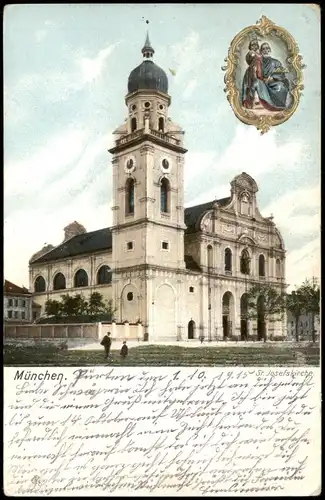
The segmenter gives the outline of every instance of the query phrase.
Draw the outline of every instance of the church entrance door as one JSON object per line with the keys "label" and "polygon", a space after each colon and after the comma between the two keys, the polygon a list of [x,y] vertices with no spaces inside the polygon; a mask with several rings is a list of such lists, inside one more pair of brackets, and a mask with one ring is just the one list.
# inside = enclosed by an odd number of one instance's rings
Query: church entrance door
{"label": "church entrance door", "polygon": [[265,310],[265,300],[263,296],[258,297],[257,306],[257,334],[258,340],[266,340],[266,331]]}
{"label": "church entrance door", "polygon": [[241,323],[241,340],[247,340],[248,338],[248,297],[246,293],[244,293],[241,298],[240,303]]}
{"label": "church entrance door", "polygon": [[188,339],[194,339],[195,327],[195,323],[192,319],[188,324]]}
{"label": "church entrance door", "polygon": [[223,295],[222,304],[223,329],[223,338],[227,338],[231,337],[232,333],[232,326],[234,318],[234,298],[231,292],[228,291]]}

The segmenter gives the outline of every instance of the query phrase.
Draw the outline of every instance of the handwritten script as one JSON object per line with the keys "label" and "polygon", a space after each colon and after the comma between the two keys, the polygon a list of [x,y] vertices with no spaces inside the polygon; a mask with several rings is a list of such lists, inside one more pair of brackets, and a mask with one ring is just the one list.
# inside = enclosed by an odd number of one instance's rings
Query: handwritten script
{"label": "handwritten script", "polygon": [[135,496],[172,495],[242,495],[298,495],[311,494],[319,488],[321,475],[320,414],[320,388],[317,369],[251,369],[187,368],[182,370],[167,368],[108,368],[5,368],[4,393],[4,481],[6,494],[18,496],[30,495],[61,496],[131,494]]}

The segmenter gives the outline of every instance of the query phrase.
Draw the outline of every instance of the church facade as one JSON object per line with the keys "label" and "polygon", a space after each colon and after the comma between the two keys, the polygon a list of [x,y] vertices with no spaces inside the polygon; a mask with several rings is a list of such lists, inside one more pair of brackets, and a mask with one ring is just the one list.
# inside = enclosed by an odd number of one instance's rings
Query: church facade
{"label": "church facade", "polygon": [[285,248],[283,240],[271,217],[264,218],[258,209],[256,195],[259,187],[249,173],[241,173],[231,180],[229,197],[190,207],[184,209],[184,171],[186,152],[183,129],[169,117],[170,98],[166,73],[153,62],[154,51],[147,36],[142,52],[144,61],[130,73],[125,101],[128,111],[127,121],[115,130],[115,145],[111,149],[113,173],[113,226],[88,233],[84,227],[75,222],[66,227],[64,241],[56,247],[48,246],[33,256],[30,262],[30,286],[34,301],[40,305],[43,312],[46,300],[59,298],[62,293],[83,293],[87,295],[97,290],[113,302],[116,321],[134,323],[141,321],[150,340],[179,340],[202,338],[211,340],[235,337],[239,339],[255,338],[262,339],[265,329],[269,335],[286,336],[286,319],[263,317],[262,309],[258,320],[247,320],[247,292],[253,284],[268,283],[280,291],[285,289]]}

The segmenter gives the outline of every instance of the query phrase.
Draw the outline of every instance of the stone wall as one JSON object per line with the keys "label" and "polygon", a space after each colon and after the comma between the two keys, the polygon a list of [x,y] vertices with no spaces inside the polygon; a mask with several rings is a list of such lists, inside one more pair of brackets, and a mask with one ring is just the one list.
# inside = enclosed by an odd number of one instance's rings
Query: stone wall
{"label": "stone wall", "polygon": [[42,341],[45,340],[59,341],[59,340],[68,342],[75,341],[97,342],[109,331],[111,334],[112,339],[127,340],[144,340],[144,328],[142,324],[124,323],[114,323],[100,323],[78,324],[47,324],[43,325],[27,324],[4,325],[4,341],[29,339]]}
{"label": "stone wall", "polygon": [[128,340],[144,340],[144,326],[140,323],[135,324],[126,322],[124,323],[118,323],[112,322],[114,323],[100,323],[98,330],[101,339],[107,332],[111,332],[111,339]]}
{"label": "stone wall", "polygon": [[98,338],[98,332],[99,328],[97,323],[90,324],[58,324],[50,325],[52,324],[40,325],[31,324],[9,325],[4,325],[4,340],[11,339],[75,339],[79,338],[84,339],[91,339],[95,342]]}

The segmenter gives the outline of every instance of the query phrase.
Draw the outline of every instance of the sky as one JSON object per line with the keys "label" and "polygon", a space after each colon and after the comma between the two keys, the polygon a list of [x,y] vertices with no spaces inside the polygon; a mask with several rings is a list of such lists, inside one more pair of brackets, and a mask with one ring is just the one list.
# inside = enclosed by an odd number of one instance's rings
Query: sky
{"label": "sky", "polygon": [[[320,277],[320,15],[319,8],[306,4],[123,4],[83,4],[13,5],[4,8],[4,277],[19,285],[28,286],[28,260],[46,244],[58,245],[62,242],[66,225],[76,220],[90,231],[110,226],[112,221],[112,180],[111,157],[107,151],[113,144],[112,131],[124,122],[128,112],[124,100],[129,72],[142,62],[141,49],[144,43],[148,19],[150,38],[155,51],[154,61],[167,72],[171,99],[170,116],[185,129],[185,205],[189,206],[229,195],[231,179],[245,170],[259,185],[258,204],[263,217],[273,216],[286,244],[286,276],[289,290],[301,283],[305,278]],[[307,68],[304,72],[304,88],[299,107],[291,119],[262,136],[254,127],[243,124],[235,117],[226,98],[223,67],[232,38],[245,27],[255,24],[262,14],[294,35]]]}

